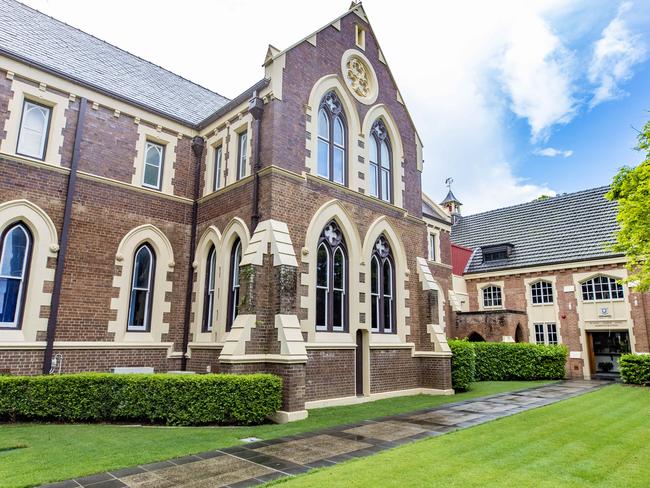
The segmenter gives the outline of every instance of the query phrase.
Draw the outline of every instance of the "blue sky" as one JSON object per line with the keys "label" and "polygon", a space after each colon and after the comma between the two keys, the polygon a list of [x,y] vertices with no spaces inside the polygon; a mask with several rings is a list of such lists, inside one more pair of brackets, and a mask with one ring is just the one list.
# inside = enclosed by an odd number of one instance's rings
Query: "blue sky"
{"label": "blue sky", "polygon": [[[436,201],[446,194],[445,178],[454,177],[453,191],[463,201],[466,214],[532,200],[540,195],[567,192],[608,184],[620,165],[638,163],[633,127],[641,128],[650,115],[650,0],[435,0],[423,1],[366,0],[362,2],[424,145],[423,189]],[[262,61],[269,43],[284,49],[348,10],[350,1],[279,0],[271,9],[264,0],[193,0],[179,9],[177,0],[114,0],[110,2],[88,2],[84,0],[22,0],[36,8],[231,98],[263,77]]]}

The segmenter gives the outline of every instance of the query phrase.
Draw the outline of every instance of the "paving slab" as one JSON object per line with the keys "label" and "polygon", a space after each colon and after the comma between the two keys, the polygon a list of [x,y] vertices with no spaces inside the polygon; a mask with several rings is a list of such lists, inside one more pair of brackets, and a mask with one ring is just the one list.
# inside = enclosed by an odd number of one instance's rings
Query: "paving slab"
{"label": "paving slab", "polygon": [[241,488],[259,485],[278,478],[297,475],[315,469],[330,466],[353,459],[367,456],[421,439],[480,424],[576,396],[600,388],[609,382],[569,381],[505,394],[500,394],[447,404],[436,407],[359,423],[332,427],[318,431],[251,443],[93,475],[46,485],[50,488],[173,488],[214,488],[218,487]]}

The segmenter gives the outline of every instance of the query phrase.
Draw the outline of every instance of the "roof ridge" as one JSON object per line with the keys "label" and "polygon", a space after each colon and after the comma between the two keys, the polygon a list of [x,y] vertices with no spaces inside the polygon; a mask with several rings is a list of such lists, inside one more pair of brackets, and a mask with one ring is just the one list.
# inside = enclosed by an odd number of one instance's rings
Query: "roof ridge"
{"label": "roof ridge", "polygon": [[598,190],[609,190],[609,185],[605,185],[601,186],[577,191],[569,193],[563,193],[544,200],[535,200],[497,208],[473,214],[463,216],[459,222],[465,219],[480,216],[499,211],[504,210],[512,209],[525,206],[541,204],[551,201],[555,201],[585,193],[594,192]]}
{"label": "roof ridge", "polygon": [[172,75],[196,86],[213,94],[221,97],[230,102],[229,98],[217,92],[172,71],[166,68],[146,59],[118,46],[100,38],[81,29],[56,18],[18,0],[4,0],[9,2],[13,2],[22,6],[38,14],[48,18],[58,23],[75,30],[96,40],[103,44],[109,46],[150,65],[158,68]]}

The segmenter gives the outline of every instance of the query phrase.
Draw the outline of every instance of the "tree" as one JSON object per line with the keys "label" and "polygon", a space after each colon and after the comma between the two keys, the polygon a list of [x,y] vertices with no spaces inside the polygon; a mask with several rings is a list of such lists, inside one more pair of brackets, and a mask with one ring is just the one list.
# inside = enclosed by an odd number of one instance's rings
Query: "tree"
{"label": "tree", "polygon": [[629,274],[627,282],[635,282],[635,291],[650,291],[650,123],[648,122],[638,136],[638,150],[645,153],[645,160],[635,167],[622,167],[614,178],[606,198],[617,201],[619,206],[617,218],[620,228],[617,234],[617,241],[611,248],[616,252],[620,252],[626,254]]}

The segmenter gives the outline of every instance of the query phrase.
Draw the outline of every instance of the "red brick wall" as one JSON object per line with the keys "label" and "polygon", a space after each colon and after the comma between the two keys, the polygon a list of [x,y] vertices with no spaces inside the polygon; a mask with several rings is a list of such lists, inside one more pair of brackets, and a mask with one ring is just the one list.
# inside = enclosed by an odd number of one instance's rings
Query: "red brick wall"
{"label": "red brick wall", "polygon": [[420,365],[417,358],[413,358],[410,349],[374,349],[370,351],[370,387],[371,393],[378,393],[405,389],[420,388]]}
{"label": "red brick wall", "polygon": [[309,350],[306,371],[306,401],[353,396],[356,394],[355,371],[355,350]]}

